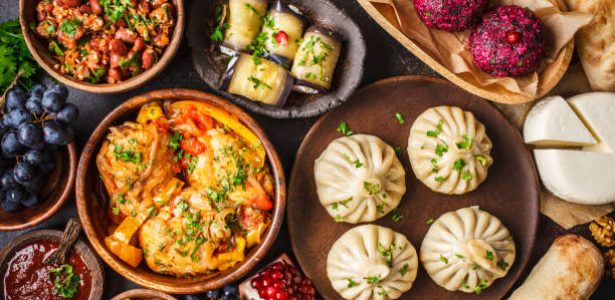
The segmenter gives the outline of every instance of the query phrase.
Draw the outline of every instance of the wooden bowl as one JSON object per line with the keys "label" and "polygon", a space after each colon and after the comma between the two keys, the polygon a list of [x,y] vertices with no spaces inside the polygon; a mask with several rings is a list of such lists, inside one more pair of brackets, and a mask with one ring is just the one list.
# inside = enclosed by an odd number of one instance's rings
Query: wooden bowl
{"label": "wooden bowl", "polygon": [[42,201],[37,206],[30,208],[25,208],[16,212],[6,212],[0,209],[0,231],[23,230],[34,226],[49,218],[57,212],[71,195],[76,175],[77,167],[77,152],[75,144],[73,143],[65,147],[60,148],[56,155],[56,169],[46,177],[51,179],[47,182],[40,195]]}
{"label": "wooden bowl", "polygon": [[[122,104],[105,117],[92,134],[82,153],[77,173],[76,192],[78,213],[85,232],[95,250],[110,267],[129,280],[144,287],[174,294],[192,294],[222,287],[239,279],[254,267],[264,256],[275,240],[282,224],[286,202],[285,180],[282,165],[276,152],[263,130],[250,116],[234,105],[213,95],[199,91],[183,89],[168,89],[150,92],[130,99]],[[247,255],[243,262],[228,270],[211,274],[185,278],[159,274],[152,271],[144,265],[134,268],[123,262],[108,250],[104,244],[104,240],[109,222],[107,215],[108,202],[104,188],[99,178],[95,160],[100,147],[106,136],[110,127],[118,125],[127,120],[134,120],[138,111],[144,104],[163,100],[190,100],[201,101],[225,110],[231,114],[237,116],[239,120],[260,138],[266,150],[275,183],[276,193],[272,224],[265,235],[262,243],[254,247]]]}
{"label": "wooden bowl", "polygon": [[295,92],[291,93],[284,107],[276,107],[251,100],[245,97],[231,94],[218,88],[228,63],[226,56],[221,54],[219,48],[211,42],[210,37],[214,27],[212,21],[217,1],[201,1],[192,1],[187,32],[188,41],[191,48],[192,57],[196,70],[205,83],[210,87],[217,90],[223,97],[244,108],[256,113],[278,119],[303,118],[317,116],[342,104],[351,96],[361,82],[363,74],[363,67],[366,54],[366,45],[360,27],[347,15],[345,11],[339,8],[330,0],[305,1],[301,0],[285,0],[286,3],[295,5],[303,12],[310,24],[316,24],[332,30],[340,34],[343,38],[342,49],[333,78],[331,90],[327,93],[311,95]]}
{"label": "wooden bowl", "polygon": [[40,0],[19,0],[19,15],[21,28],[24,35],[25,41],[32,55],[39,65],[49,74],[57,80],[64,84],[83,91],[98,94],[105,94],[122,93],[137,88],[151,80],[163,71],[169,64],[177,52],[180,46],[185,26],[184,7],[184,0],[171,0],[176,9],[176,22],[170,42],[159,61],[153,65],[150,69],[137,76],[116,84],[100,83],[102,84],[94,84],[78,81],[70,77],[63,74],[54,68],[54,65],[58,63],[49,49],[47,42],[36,35],[34,31],[30,29],[30,24],[36,23],[37,19],[36,7]]}
{"label": "wooden bowl", "polygon": [[[87,244],[80,240],[77,240],[72,249],[82,258],[90,271],[92,281],[91,291],[88,300],[98,300],[102,299],[104,282],[104,271],[97,257]],[[59,243],[62,237],[63,232],[56,230],[37,230],[21,235],[7,245],[0,253],[0,274],[6,274],[8,261],[16,251],[20,249],[20,247],[31,242],[42,240],[51,240]],[[0,280],[0,292],[4,293],[4,280]]]}
{"label": "wooden bowl", "polygon": [[[320,203],[316,190],[314,175],[314,163],[331,141],[342,136],[336,129],[341,122],[347,122],[349,129],[356,133],[376,135],[393,147],[400,147],[401,152],[398,156],[406,172],[406,191],[398,207],[403,219],[394,222],[390,213],[372,223],[389,228],[406,236],[418,252],[429,227],[428,220],[435,220],[444,213],[470,206],[477,206],[499,218],[512,234],[516,247],[516,258],[507,275],[495,281],[493,285],[481,293],[481,299],[502,299],[520,277],[531,256],[537,234],[540,206],[539,202],[540,192],[538,177],[531,154],[526,147],[519,131],[491,104],[478,97],[463,91],[445,80],[421,76],[403,76],[385,79],[372,84],[358,91],[344,108],[334,110],[320,118],[307,134],[297,154],[290,180],[287,220],[293,249],[298,262],[324,299],[344,300],[333,288],[327,276],[326,266],[328,253],[336,240],[348,230],[356,226],[348,223],[336,223]],[[411,168],[407,151],[408,136],[412,125],[416,118],[427,109],[439,105],[457,106],[472,113],[485,125],[487,133],[493,142],[492,154],[494,162],[485,181],[475,190],[463,195],[447,195],[434,192],[417,179]],[[435,284],[419,262],[418,275],[410,290],[399,299],[475,299],[477,295],[449,291]],[[374,109],[373,99],[386,94],[378,109]],[[403,126],[394,118],[398,111],[405,119]]]}
{"label": "wooden bowl", "polygon": [[[413,54],[441,75],[465,90],[480,97],[496,102],[508,104],[518,104],[530,102],[543,97],[557,85],[568,69],[574,50],[574,38],[567,44],[544,70],[540,71],[537,93],[534,97],[512,92],[502,87],[496,86],[488,89],[479,85],[471,76],[462,77],[445,67],[438,59],[433,57],[416,42],[409,25],[412,18],[414,23],[419,22],[412,1],[408,0],[357,0],[367,13],[384,29],[395,39]],[[562,11],[567,11],[565,4],[560,0],[554,0]]]}
{"label": "wooden bowl", "polygon": [[154,300],[177,300],[176,298],[164,293],[152,290],[144,289],[133,289],[135,290],[130,290],[117,295],[110,300]]}

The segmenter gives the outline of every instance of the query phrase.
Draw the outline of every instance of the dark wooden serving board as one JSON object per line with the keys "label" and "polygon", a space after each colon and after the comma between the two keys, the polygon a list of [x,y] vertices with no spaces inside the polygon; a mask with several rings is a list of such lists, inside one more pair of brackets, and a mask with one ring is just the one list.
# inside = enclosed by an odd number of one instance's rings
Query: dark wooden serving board
{"label": "dark wooden serving board", "polygon": [[[313,280],[318,291],[327,299],[342,299],[333,289],[326,275],[326,259],[332,244],[354,225],[335,223],[320,203],[317,196],[313,172],[315,160],[331,141],[341,136],[336,129],[344,120],[355,133],[366,133],[378,136],[393,147],[401,147],[401,160],[406,170],[407,191],[399,207],[404,217],[400,222],[392,222],[390,214],[378,220],[376,224],[388,227],[407,236],[418,251],[429,226],[425,221],[437,218],[444,213],[464,207],[476,205],[501,219],[513,235],[517,249],[516,261],[505,278],[497,280],[494,285],[481,294],[481,298],[488,299],[502,298],[514,284],[529,260],[534,244],[539,218],[539,186],[534,164],[520,134],[498,110],[489,103],[442,80],[417,76],[403,76],[379,81],[357,92],[343,109],[337,109],[323,116],[308,133],[298,152],[291,177],[287,207],[287,220],[294,252],[303,270]],[[439,105],[454,105],[473,112],[477,119],[483,122],[494,145],[493,151],[494,163],[485,182],[476,191],[460,196],[450,196],[433,192],[419,181],[411,170],[406,149],[410,127],[418,115],[427,109]],[[436,285],[421,266],[417,278],[411,291],[403,295],[402,299],[471,299],[477,295],[458,292],[450,292]],[[405,123],[401,126],[394,116],[399,111],[405,118]]]}

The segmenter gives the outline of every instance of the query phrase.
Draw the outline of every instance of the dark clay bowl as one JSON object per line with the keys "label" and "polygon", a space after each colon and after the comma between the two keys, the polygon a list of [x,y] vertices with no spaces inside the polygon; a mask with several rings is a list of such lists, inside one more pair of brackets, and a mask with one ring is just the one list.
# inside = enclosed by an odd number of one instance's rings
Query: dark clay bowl
{"label": "dark clay bowl", "polygon": [[342,37],[342,49],[333,80],[333,86],[328,93],[312,95],[292,92],[285,106],[280,108],[259,103],[246,98],[228,93],[219,89],[219,84],[226,67],[227,57],[220,52],[217,44],[212,43],[209,37],[213,30],[213,21],[214,11],[217,1],[194,1],[189,10],[189,18],[187,30],[188,40],[196,70],[208,86],[216,90],[218,94],[253,112],[275,118],[280,119],[313,117],[324,113],[346,101],[353,93],[361,81],[363,73],[363,65],[366,52],[366,45],[360,29],[348,15],[328,0],[313,0],[307,1],[289,0],[284,3],[295,5],[302,11],[307,21],[306,28],[312,25],[317,25],[337,33]]}

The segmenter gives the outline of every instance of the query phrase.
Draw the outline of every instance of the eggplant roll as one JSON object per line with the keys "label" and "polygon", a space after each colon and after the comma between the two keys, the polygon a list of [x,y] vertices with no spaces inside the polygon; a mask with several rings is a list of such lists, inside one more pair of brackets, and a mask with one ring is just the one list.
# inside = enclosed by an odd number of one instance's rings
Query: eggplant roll
{"label": "eggplant roll", "polygon": [[262,32],[267,38],[265,42],[265,47],[269,54],[270,59],[290,69],[293,60],[301,42],[305,24],[304,19],[298,10],[285,4],[278,0],[274,2],[269,10],[268,15],[264,22]]}
{"label": "eggplant roll", "polygon": [[253,100],[280,107],[284,105],[293,87],[293,78],[287,70],[274,62],[261,58],[256,58],[244,53],[240,53],[231,60],[224,76],[221,88],[227,90],[229,93],[239,95]]}
{"label": "eggplant roll", "polygon": [[330,89],[337,62],[339,58],[342,44],[341,39],[336,33],[314,26],[312,26],[306,31],[301,44],[295,57],[291,71],[292,75],[298,80],[294,90],[306,93],[314,93],[325,92]]}
{"label": "eggplant roll", "polygon": [[222,44],[223,52],[226,52],[224,48],[229,49],[232,51],[246,51],[248,47],[255,37],[260,33],[262,21],[266,13],[268,4],[267,0],[228,0],[227,28],[225,32],[225,37]]}

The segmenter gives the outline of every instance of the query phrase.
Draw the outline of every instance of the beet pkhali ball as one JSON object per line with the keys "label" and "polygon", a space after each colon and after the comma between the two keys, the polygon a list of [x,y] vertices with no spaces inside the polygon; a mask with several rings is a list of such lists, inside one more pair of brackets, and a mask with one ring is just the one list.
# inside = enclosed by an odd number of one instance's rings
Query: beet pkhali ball
{"label": "beet pkhali ball", "polygon": [[419,16],[427,27],[444,30],[450,32],[460,31],[465,30],[473,26],[480,18],[486,9],[488,0],[414,0],[414,5]]}
{"label": "beet pkhali ball", "polygon": [[515,76],[514,77],[527,75],[537,70],[541,63],[544,56],[543,27],[539,18],[529,9],[516,6],[500,6],[487,12],[478,26],[474,28],[470,37],[470,46],[475,65],[485,72],[497,77]]}

